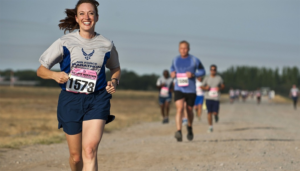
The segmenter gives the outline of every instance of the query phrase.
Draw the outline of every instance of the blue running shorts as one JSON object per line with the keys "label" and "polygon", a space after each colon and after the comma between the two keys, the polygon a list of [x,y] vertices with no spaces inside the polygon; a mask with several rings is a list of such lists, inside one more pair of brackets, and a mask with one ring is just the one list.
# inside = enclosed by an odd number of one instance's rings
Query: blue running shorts
{"label": "blue running shorts", "polygon": [[160,97],[159,95],[159,104],[161,105],[165,103],[165,102],[169,102],[170,103],[172,99],[172,95],[170,92],[169,97]]}
{"label": "blue running shorts", "polygon": [[195,106],[200,105],[202,105],[204,100],[204,96],[196,96],[195,102]]}
{"label": "blue running shorts", "polygon": [[106,124],[114,120],[115,116],[110,115],[110,100],[113,96],[107,92],[105,88],[104,88],[96,92],[89,94],[85,94],[75,93],[69,92],[62,90],[59,96],[57,111],[58,129],[63,128],[64,132],[70,135],[78,134],[78,133],[82,132],[82,122],[86,120],[99,119],[106,120]]}
{"label": "blue running shorts", "polygon": [[214,112],[218,113],[219,111],[219,101],[206,99],[206,106],[209,114],[210,113],[214,113]]}

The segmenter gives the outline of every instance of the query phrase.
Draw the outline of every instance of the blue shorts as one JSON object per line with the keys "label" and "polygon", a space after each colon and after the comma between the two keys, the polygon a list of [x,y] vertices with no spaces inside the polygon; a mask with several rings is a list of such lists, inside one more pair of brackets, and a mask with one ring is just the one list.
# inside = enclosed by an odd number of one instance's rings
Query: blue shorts
{"label": "blue shorts", "polygon": [[115,116],[110,115],[110,100],[113,96],[107,92],[105,88],[90,94],[73,93],[62,90],[59,96],[57,111],[58,129],[63,128],[64,132],[70,135],[78,134],[78,133],[82,132],[82,122],[86,120],[99,119],[106,120],[106,124],[114,120]]}
{"label": "blue shorts", "polygon": [[204,100],[204,96],[196,96],[195,102],[195,106],[200,105],[202,105]]}
{"label": "blue shorts", "polygon": [[165,103],[165,102],[169,102],[170,103],[172,99],[172,94],[170,94],[169,97],[160,97],[159,95],[159,104],[161,105]]}
{"label": "blue shorts", "polygon": [[209,114],[210,113],[214,113],[214,112],[218,113],[219,111],[219,101],[206,99],[206,106]]}

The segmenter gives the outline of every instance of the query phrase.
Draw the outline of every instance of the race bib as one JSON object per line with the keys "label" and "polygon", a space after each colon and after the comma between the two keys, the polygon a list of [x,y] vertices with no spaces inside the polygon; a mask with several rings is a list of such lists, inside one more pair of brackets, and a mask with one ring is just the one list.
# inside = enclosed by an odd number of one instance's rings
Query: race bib
{"label": "race bib", "polygon": [[217,88],[211,88],[209,92],[208,93],[209,96],[212,97],[218,97],[218,92]]}
{"label": "race bib", "polygon": [[292,91],[292,96],[295,97],[297,96],[297,91]]}
{"label": "race bib", "polygon": [[197,88],[196,86],[196,92],[197,96],[203,96],[203,91],[199,85]]}
{"label": "race bib", "polygon": [[77,93],[87,93],[85,94],[93,93],[95,90],[97,78],[97,74],[96,71],[88,70],[84,69],[74,68],[71,72],[69,76],[69,79],[66,86],[66,90],[70,92]]}
{"label": "race bib", "polygon": [[169,88],[167,87],[162,87],[160,91],[160,96],[163,97],[169,97]]}
{"label": "race bib", "polygon": [[177,83],[179,87],[184,87],[189,85],[189,81],[187,76],[186,73],[180,73],[176,74],[177,79]]}

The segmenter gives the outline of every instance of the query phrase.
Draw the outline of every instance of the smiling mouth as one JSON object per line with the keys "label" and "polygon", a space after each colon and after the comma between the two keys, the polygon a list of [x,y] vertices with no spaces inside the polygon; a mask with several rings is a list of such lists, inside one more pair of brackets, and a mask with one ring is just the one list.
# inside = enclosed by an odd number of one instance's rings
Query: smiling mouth
{"label": "smiling mouth", "polygon": [[91,22],[83,22],[84,25],[89,26],[91,25]]}

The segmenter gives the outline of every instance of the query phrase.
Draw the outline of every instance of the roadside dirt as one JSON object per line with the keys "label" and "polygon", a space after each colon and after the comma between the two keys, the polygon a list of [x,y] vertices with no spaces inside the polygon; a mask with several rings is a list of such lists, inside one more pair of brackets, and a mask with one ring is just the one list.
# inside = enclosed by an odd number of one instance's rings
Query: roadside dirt
{"label": "roadside dirt", "polygon": [[[239,101],[233,104],[225,103],[221,103],[220,119],[219,123],[214,124],[214,133],[207,133],[208,124],[206,118],[206,112],[203,112],[202,120],[200,121],[195,118],[193,130],[195,135],[193,141],[189,141],[185,138],[187,133],[185,127],[183,130],[184,137],[183,142],[177,142],[174,137],[175,129],[175,125],[173,117],[169,124],[163,124],[159,122],[143,123],[120,130],[109,133],[105,133],[100,145],[98,153],[99,170],[104,171],[194,171],[204,170],[206,171],[217,170],[223,171],[232,170],[255,171],[262,170],[273,171],[278,170],[295,171],[300,169],[300,109],[296,110],[292,109],[292,104],[276,104],[263,100],[262,104],[258,105],[251,99],[244,103]],[[27,146],[20,149],[0,149],[0,170],[7,171],[68,171],[68,148],[66,142],[60,144]],[[153,115],[159,115],[159,113],[153,113]]]}

